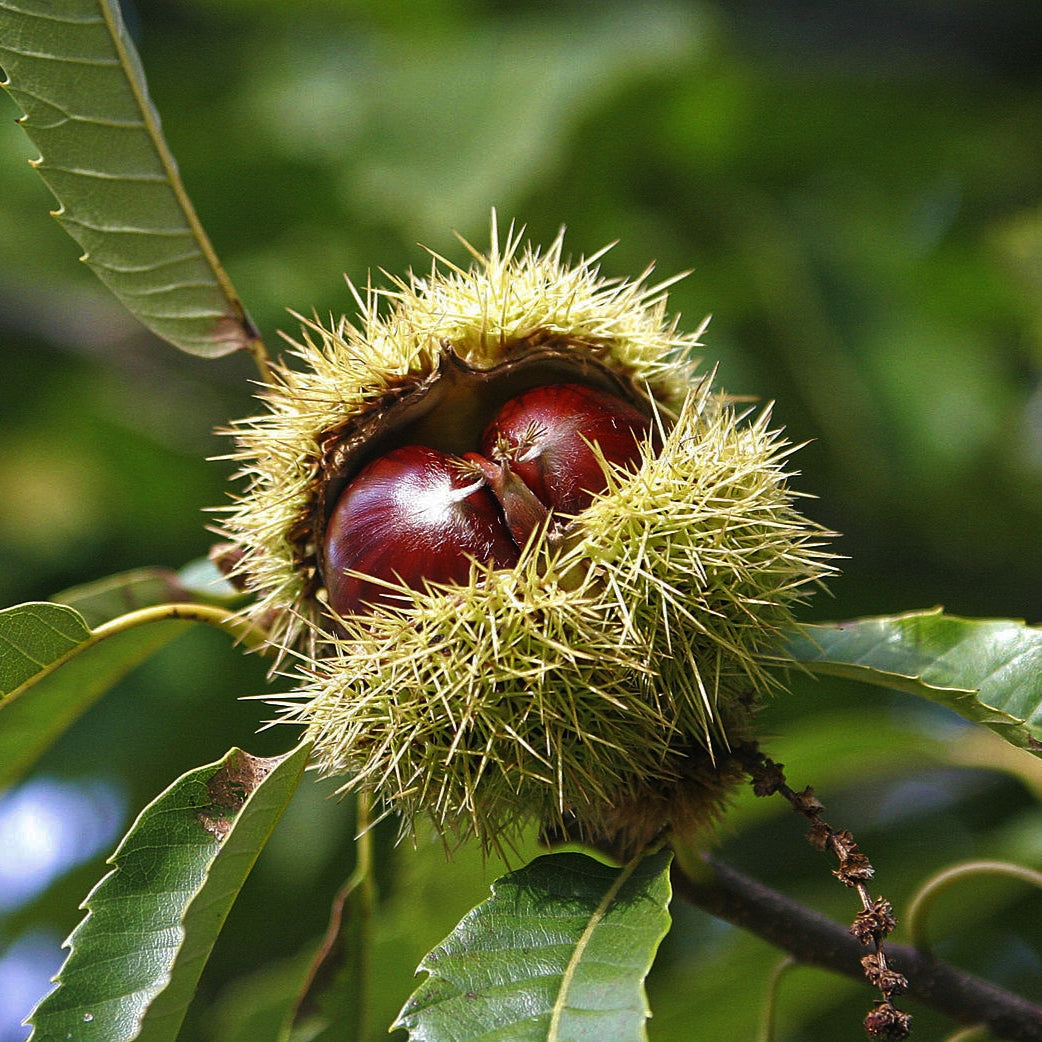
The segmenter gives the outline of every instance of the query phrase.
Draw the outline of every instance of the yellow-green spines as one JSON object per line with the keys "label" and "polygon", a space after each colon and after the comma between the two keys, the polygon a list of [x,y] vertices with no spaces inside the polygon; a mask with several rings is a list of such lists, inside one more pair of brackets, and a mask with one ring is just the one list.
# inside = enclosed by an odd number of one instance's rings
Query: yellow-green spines
{"label": "yellow-green spines", "polygon": [[[375,796],[401,815],[405,832],[427,816],[439,831],[499,846],[528,821],[594,839],[621,834],[636,842],[667,822],[686,827],[711,815],[737,774],[727,750],[750,736],[754,705],[775,686],[781,631],[792,623],[792,606],[833,570],[825,532],[798,513],[785,466],[792,448],[769,425],[769,410],[737,416],[732,403],[692,376],[690,356],[698,335],[680,335],[666,313],[664,287],[600,278],[593,259],[568,266],[559,239],[542,255],[509,234],[504,248],[493,247],[465,271],[438,260],[427,278],[413,277],[359,298],[358,323],[308,324],[294,351],[298,368],[281,367],[264,395],[268,413],[237,425],[238,452],[249,487],[229,511],[224,528],[239,550],[239,573],[258,598],[251,612],[273,626],[274,641],[303,655],[296,690],[279,702],[283,720],[306,725],[317,768]],[[332,622],[324,601],[315,534],[340,449],[388,402],[431,379],[448,352],[478,372],[547,344],[611,372],[651,403],[656,427],[634,472],[608,467],[608,489],[554,538],[537,536],[512,570],[475,565],[465,585],[404,592],[411,607]]]}

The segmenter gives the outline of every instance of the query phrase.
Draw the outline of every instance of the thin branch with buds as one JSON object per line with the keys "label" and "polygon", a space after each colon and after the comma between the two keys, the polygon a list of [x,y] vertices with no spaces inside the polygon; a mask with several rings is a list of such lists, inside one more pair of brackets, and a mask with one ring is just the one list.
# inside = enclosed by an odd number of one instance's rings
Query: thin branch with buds
{"label": "thin branch with buds", "polygon": [[[707,877],[695,879],[674,862],[672,878],[675,893],[705,911],[754,934],[792,955],[801,963],[860,979],[863,975],[861,943],[844,926],[746,876],[705,853],[701,857]],[[964,1025],[986,1025],[995,1037],[1015,1042],[1042,1042],[1042,1007],[909,946],[887,944],[888,956],[904,970],[909,980],[907,995]]]}
{"label": "thin branch with buds", "polygon": [[893,998],[908,991],[908,979],[890,966],[884,946],[884,940],[897,924],[890,903],[883,896],[873,899],[866,883],[873,875],[874,870],[868,858],[862,853],[849,830],[834,830],[823,818],[824,807],[809,786],[798,793],[787,784],[781,765],[767,757],[756,746],[750,746],[739,753],[757,796],[781,795],[812,824],[807,839],[818,850],[831,852],[838,859],[838,867],[833,873],[844,884],[858,893],[862,906],[849,931],[863,947],[871,946],[872,951],[860,959],[865,978],[880,991],[882,998],[865,1018],[865,1028],[870,1037],[897,1040],[905,1039],[910,1032],[910,1016],[893,1005]]}

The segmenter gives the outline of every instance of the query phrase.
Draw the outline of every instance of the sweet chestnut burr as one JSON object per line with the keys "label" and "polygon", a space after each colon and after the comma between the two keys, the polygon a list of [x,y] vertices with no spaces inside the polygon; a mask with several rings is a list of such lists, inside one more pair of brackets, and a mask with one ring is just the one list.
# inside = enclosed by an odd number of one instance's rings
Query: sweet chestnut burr
{"label": "sweet chestnut burr", "polygon": [[561,236],[545,251],[525,247],[511,229],[502,243],[493,224],[492,247],[466,270],[438,260],[429,271],[356,296],[362,315],[328,325],[305,320],[302,336],[262,393],[266,411],[235,426],[245,487],[223,522],[240,581],[256,596],[248,615],[270,631],[272,648],[300,663],[296,687],[277,701],[284,722],[304,726],[316,768],[398,812],[407,835],[427,818],[439,833],[502,848],[529,824],[627,853],[667,826],[686,834],[711,820],[742,771],[730,752],[755,736],[755,708],[783,683],[784,632],[793,625],[793,607],[835,570],[827,532],[803,516],[789,484],[792,449],[771,423],[769,409],[739,411],[691,361],[702,329],[686,335],[666,312],[666,283],[601,277],[595,258],[567,264]]}

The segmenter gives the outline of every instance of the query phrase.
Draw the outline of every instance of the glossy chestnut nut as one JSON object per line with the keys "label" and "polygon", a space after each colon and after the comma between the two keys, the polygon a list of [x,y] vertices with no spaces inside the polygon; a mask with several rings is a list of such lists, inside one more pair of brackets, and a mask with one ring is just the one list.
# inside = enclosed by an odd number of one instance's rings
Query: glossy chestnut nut
{"label": "glossy chestnut nut", "polygon": [[607,488],[607,479],[595,445],[607,462],[625,467],[640,461],[640,445],[650,431],[650,420],[627,400],[579,383],[536,387],[506,402],[482,434],[482,454],[468,451],[461,460],[418,444],[398,448],[367,464],[343,491],[327,524],[324,540],[324,573],[330,606],[340,615],[361,614],[378,605],[402,605],[401,594],[381,585],[380,580],[419,590],[427,583],[466,583],[472,560],[505,568],[516,566],[522,548],[552,512],[567,516],[578,513]]}
{"label": "glossy chestnut nut", "polygon": [[328,521],[324,541],[325,581],[331,607],[340,615],[364,613],[375,605],[402,606],[401,596],[362,575],[420,590],[426,582],[466,583],[473,560],[511,568],[520,558],[496,500],[479,474],[460,466],[460,461],[428,447],[412,445],[395,449],[365,466],[344,489]]}
{"label": "glossy chestnut nut", "polygon": [[606,461],[626,468],[640,462],[640,445],[651,429],[651,421],[631,403],[599,389],[579,384],[557,384],[534,388],[508,401],[482,433],[481,454],[494,460],[505,460],[510,468],[548,509],[564,515],[574,515],[586,508],[595,496],[607,490],[606,474],[591,444],[597,443]]}

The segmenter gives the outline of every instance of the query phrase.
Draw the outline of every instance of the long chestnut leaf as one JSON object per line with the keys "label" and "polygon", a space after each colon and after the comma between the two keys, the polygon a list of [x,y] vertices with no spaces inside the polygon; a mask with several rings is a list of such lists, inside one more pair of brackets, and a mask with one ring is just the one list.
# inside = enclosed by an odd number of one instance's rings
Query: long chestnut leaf
{"label": "long chestnut leaf", "polygon": [[586,1038],[609,1042],[642,1042],[649,1011],[643,985],[658,947],[669,927],[669,852],[661,852],[633,862],[622,869],[611,868],[583,854],[566,852],[543,856],[493,884],[493,896],[470,912],[444,941],[425,957],[419,968],[430,975],[409,1000],[394,1026],[408,1028],[411,1042],[463,1042],[470,1039],[551,1042]]}
{"label": "long chestnut leaf", "polygon": [[300,781],[309,749],[303,744],[284,756],[262,760],[235,748],[218,762],[185,773],[141,813],[111,858],[113,868],[83,902],[87,914],[66,942],[70,952],[57,978],[57,987],[39,1003],[31,1018],[33,1042],[63,1042],[68,1039],[90,1039],[99,1042],[174,1042],[200,976],[230,909],[254,863]]}
{"label": "long chestnut leaf", "polygon": [[159,116],[150,99],[142,67],[115,0],[0,0],[0,63],[7,77],[3,85],[25,114],[19,122],[42,155],[32,164],[60,201],[55,217],[84,250],[83,259],[126,307],[153,332],[188,353],[214,358],[244,347],[263,359],[263,348],[196,215],[162,132]]}
{"label": "long chestnut leaf", "polygon": [[966,719],[986,725],[1009,742],[1042,756],[1042,628],[1014,620],[960,618],[937,608],[896,615],[801,627],[789,640],[788,651],[810,672],[844,677],[917,695],[952,709]]}

